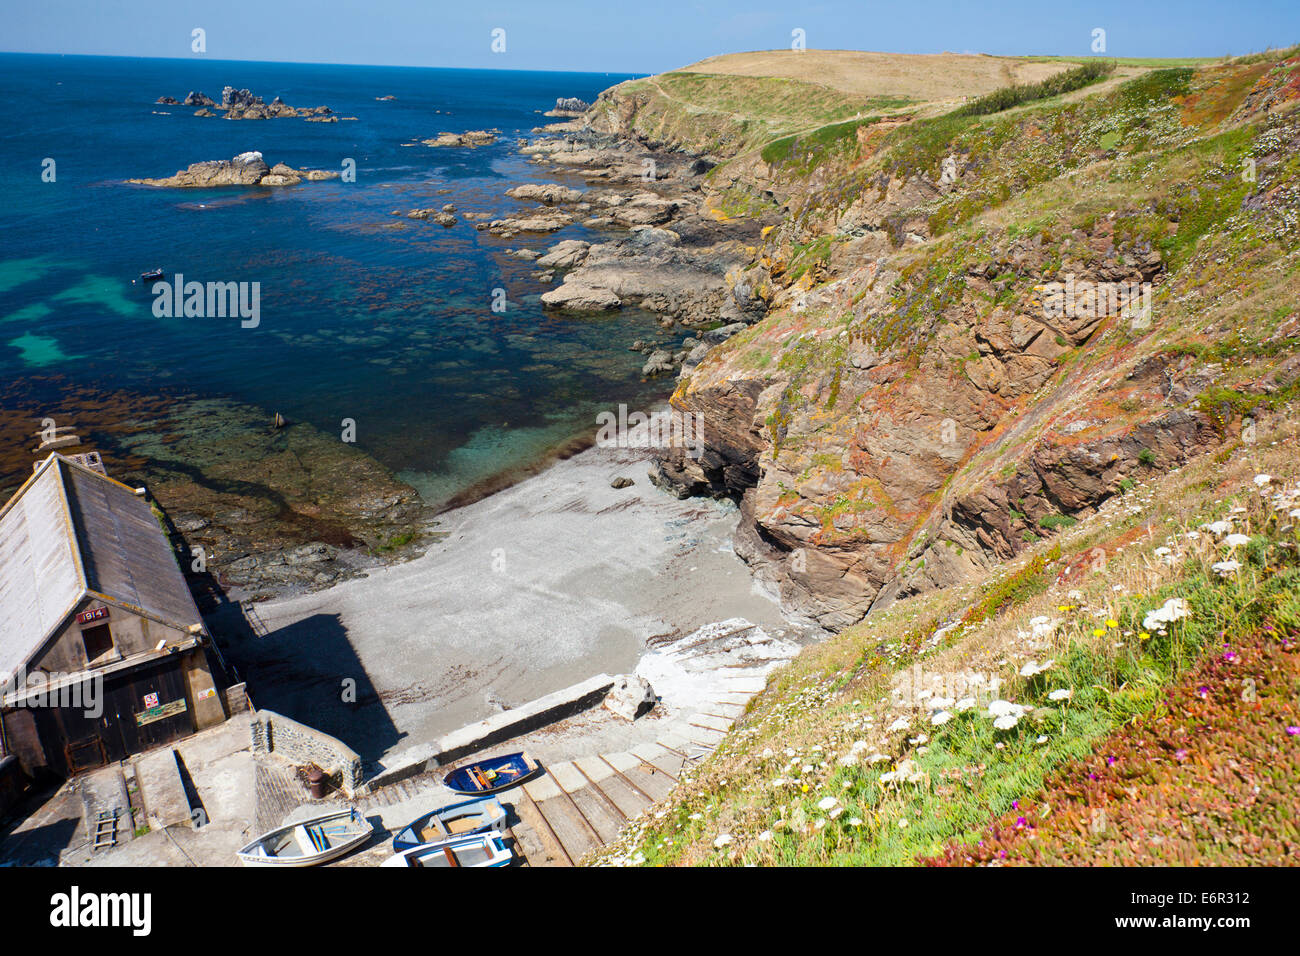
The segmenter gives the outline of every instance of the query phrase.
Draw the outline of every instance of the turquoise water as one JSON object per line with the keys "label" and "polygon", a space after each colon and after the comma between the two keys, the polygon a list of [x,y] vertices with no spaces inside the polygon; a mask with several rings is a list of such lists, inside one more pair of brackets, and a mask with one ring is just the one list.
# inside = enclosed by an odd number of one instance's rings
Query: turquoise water
{"label": "turquoise water", "polygon": [[[543,312],[533,265],[502,255],[507,247],[541,248],[564,237],[601,238],[576,225],[549,237],[492,238],[464,218],[466,211],[501,215],[524,207],[502,195],[515,181],[556,181],[515,151],[559,95],[592,98],[625,77],[601,74],[541,73],[17,55],[0,55],[0,138],[7,201],[0,210],[0,382],[48,401],[52,415],[76,421],[76,410],[54,380],[155,394],[169,391],[235,399],[341,434],[343,419],[355,420],[356,442],[438,504],[477,481],[535,459],[577,434],[593,432],[596,412],[626,402],[643,407],[661,396],[664,387],[640,382],[640,356],[625,349],[628,342],[654,333],[653,317],[634,311],[602,317],[565,317]],[[170,190],[124,184],[126,178],[167,176],[197,160],[227,158],[247,150],[261,150],[267,162],[338,170],[355,159],[356,183],[332,181],[275,189]],[[260,324],[244,329],[237,318],[157,318],[150,291],[133,279],[154,266],[199,282],[260,282]],[[157,97],[199,90],[218,100],[225,84],[300,106],[326,105],[356,122],[308,123],[301,119],[246,121],[194,117],[192,108],[153,105]],[[401,145],[443,131],[500,129],[498,143],[473,150]],[[455,203],[461,221],[453,228],[392,216],[392,212]],[[492,312],[493,289],[506,289],[507,312]],[[41,181],[46,158],[54,160],[55,182]]]}

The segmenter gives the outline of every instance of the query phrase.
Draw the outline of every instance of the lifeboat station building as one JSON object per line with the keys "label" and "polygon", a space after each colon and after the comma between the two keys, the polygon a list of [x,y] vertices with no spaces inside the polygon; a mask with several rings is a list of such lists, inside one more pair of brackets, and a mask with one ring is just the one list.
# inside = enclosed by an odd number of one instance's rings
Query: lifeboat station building
{"label": "lifeboat station building", "polygon": [[55,453],[38,463],[33,474],[0,510],[0,763],[32,780],[50,776],[67,777],[180,738],[225,720],[224,669],[158,518],[141,490],[134,489],[81,462]]}

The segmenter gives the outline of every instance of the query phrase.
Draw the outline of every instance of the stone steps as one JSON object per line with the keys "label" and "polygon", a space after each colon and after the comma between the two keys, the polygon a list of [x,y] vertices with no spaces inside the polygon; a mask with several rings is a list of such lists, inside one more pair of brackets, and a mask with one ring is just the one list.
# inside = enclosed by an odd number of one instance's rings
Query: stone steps
{"label": "stone steps", "polygon": [[[724,734],[720,729],[684,724],[677,731],[667,731],[655,742],[638,745],[630,750],[580,758],[548,766],[543,775],[523,785],[514,805],[520,822],[513,828],[516,850],[530,866],[574,865],[589,853],[615,841],[626,824],[670,795],[686,769],[708,752]],[[744,707],[733,693],[709,708]],[[730,725],[739,712],[730,712],[723,716],[714,713],[709,723]]]}

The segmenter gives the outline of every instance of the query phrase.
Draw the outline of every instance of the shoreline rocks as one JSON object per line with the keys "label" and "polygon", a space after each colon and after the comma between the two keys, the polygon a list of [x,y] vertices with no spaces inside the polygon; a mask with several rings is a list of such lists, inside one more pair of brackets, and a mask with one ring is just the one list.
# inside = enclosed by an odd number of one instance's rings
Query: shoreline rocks
{"label": "shoreline rocks", "polygon": [[[406,213],[405,217],[409,219],[426,220],[434,222],[445,227],[455,226],[458,221],[453,212],[454,206],[445,206],[440,209],[430,208],[414,209]],[[401,213],[394,213],[400,216]]]}
{"label": "shoreline rocks", "polygon": [[424,146],[437,148],[455,148],[464,147],[473,148],[495,144],[499,131],[474,130],[461,133],[441,132],[434,138],[419,140]]}
{"label": "shoreline rocks", "polygon": [[127,183],[170,188],[202,188],[226,186],[279,186],[294,185],[304,181],[315,182],[339,177],[340,173],[315,169],[295,169],[281,162],[272,167],[268,165],[260,152],[250,151],[238,155],[229,160],[202,161],[194,163],[170,177],[128,179]]}
{"label": "shoreline rocks", "polygon": [[529,183],[517,186],[507,190],[505,195],[519,200],[539,202],[547,206],[565,203],[575,203],[582,200],[584,193],[580,190],[558,184],[541,184]]}

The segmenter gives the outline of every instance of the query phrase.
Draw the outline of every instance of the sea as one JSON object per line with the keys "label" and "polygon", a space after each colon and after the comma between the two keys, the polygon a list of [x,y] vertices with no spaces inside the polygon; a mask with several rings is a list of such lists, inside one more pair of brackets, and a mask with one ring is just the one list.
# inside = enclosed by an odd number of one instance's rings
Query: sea
{"label": "sea", "polygon": [[[641,380],[642,357],[626,346],[657,331],[654,316],[634,309],[595,317],[545,312],[535,264],[506,254],[512,248],[540,249],[564,238],[603,238],[578,224],[548,236],[497,238],[476,229],[465,213],[501,216],[527,207],[503,195],[513,185],[525,181],[583,183],[529,163],[518,147],[560,97],[592,99],[627,75],[10,54],[0,54],[0,157],[5,187],[0,209],[0,402],[40,417],[77,426],[79,395],[199,396],[237,403],[348,439],[411,485],[434,508],[596,431],[596,414],[619,407],[647,408],[666,395],[666,384]],[[261,151],[267,163],[355,172],[355,177],[276,188],[167,189],[128,184],[126,179],[168,176],[196,161],[228,158],[247,151]],[[152,286],[139,277],[155,267],[187,281],[259,284],[257,326],[238,318],[158,316]],[[218,101],[227,85],[299,107],[329,106],[341,122],[317,123],[298,118],[233,121],[154,101],[200,91]],[[438,133],[497,130],[496,144],[475,148],[432,148],[412,144]],[[454,204],[459,222],[451,228],[404,217],[407,210]]]}

